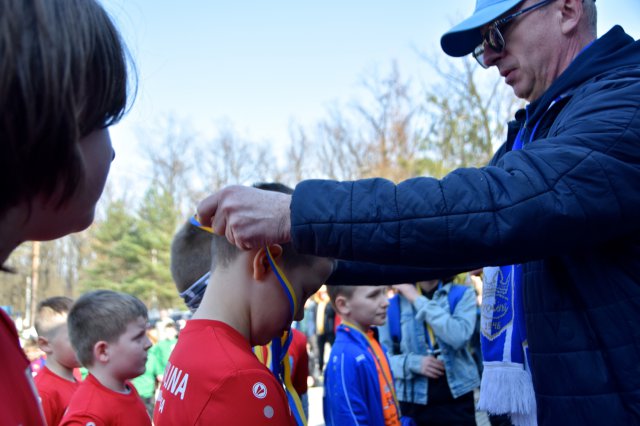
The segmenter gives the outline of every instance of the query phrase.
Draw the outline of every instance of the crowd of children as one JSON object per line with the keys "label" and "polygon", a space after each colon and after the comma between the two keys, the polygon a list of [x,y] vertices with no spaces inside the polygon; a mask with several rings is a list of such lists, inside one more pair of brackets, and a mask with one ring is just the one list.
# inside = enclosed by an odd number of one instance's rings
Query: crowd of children
{"label": "crowd of children", "polygon": [[[296,254],[289,245],[278,245],[242,252],[191,218],[176,233],[171,248],[172,274],[178,291],[194,314],[180,333],[172,322],[157,322],[163,333],[152,333],[145,304],[131,295],[103,290],[86,293],[75,302],[67,297],[49,297],[38,305],[35,321],[38,347],[47,360],[34,377],[46,425],[125,424],[262,424],[267,421],[277,424],[306,425],[308,415],[307,380],[313,378],[309,368],[312,348],[303,332],[290,328],[293,320],[303,329],[319,323],[317,309],[305,320],[303,314],[309,312],[309,303],[329,303],[321,311],[331,310],[331,326],[336,335],[324,372],[323,418],[327,426],[367,424],[385,426],[435,424],[475,424],[473,390],[479,386],[478,374],[469,349],[476,318],[475,292],[471,287],[452,284],[449,280],[397,285],[392,299],[385,286],[322,286],[333,266],[330,260]],[[85,366],[88,374],[81,383],[76,368]],[[264,189],[289,190],[282,185],[260,184]]]}
{"label": "crowd of children", "polygon": [[[38,304],[35,326],[38,338],[28,344],[29,359],[20,346],[17,331],[10,317],[0,309],[0,409],[3,425],[92,425],[267,424],[305,425],[308,411],[305,397],[309,375],[318,380],[325,370],[324,416],[329,425],[362,424],[399,425],[401,420],[401,407],[395,391],[392,365],[377,337],[376,327],[385,323],[388,301],[383,287],[332,287],[318,291],[333,270],[333,260],[296,253],[291,244],[274,244],[242,251],[192,218],[177,232],[172,245],[172,272],[177,288],[194,315],[177,337],[177,328],[164,325],[164,340],[151,342],[146,305],[134,296],[110,290],[96,290],[81,295],[75,302],[67,297],[51,297]],[[126,109],[129,79],[126,48],[111,20],[97,0],[0,0],[0,53],[3,61],[0,76],[0,136],[5,154],[0,159],[0,231],[0,267],[3,273],[12,273],[4,263],[14,249],[24,241],[54,239],[89,227],[114,156],[107,127],[119,120]],[[305,311],[313,311],[303,333],[291,328],[294,321],[301,325]],[[291,189],[279,184],[261,184],[260,189],[291,193]],[[328,363],[324,368],[324,347],[333,344]],[[84,380],[77,371],[81,364],[86,370]],[[306,347],[313,348],[310,364]]]}
{"label": "crowd of children", "polygon": [[[178,289],[195,311],[178,338],[175,324],[162,324],[164,338],[151,343],[146,306],[132,295],[103,290],[83,294],[75,303],[67,297],[51,297],[39,303],[36,316],[37,344],[47,360],[34,379],[47,425],[124,424],[260,424],[271,420],[275,424],[306,425],[308,410],[304,403],[309,374],[308,342],[303,332],[289,328],[293,319],[301,322],[306,298],[325,292],[319,290],[331,267],[331,262],[321,258],[301,258],[287,246],[243,252],[190,221],[177,232],[172,247],[172,272]],[[391,301],[386,287],[368,286],[328,286],[328,300],[340,321],[324,372],[323,414],[326,425],[367,425],[475,424],[472,391],[477,385],[477,370],[461,370],[460,361],[442,363],[434,353],[460,358],[475,367],[469,352],[469,338],[475,319],[474,290],[463,285],[457,297],[450,289],[456,284],[438,282],[398,285]],[[186,291],[201,280],[195,277],[204,271],[192,269],[201,257],[210,265],[210,280],[197,303]],[[424,336],[417,332],[406,342],[389,330],[395,326],[416,327],[415,318],[423,318]],[[395,318],[388,308],[401,294],[407,312]],[[273,346],[274,342],[284,343],[281,370],[273,367],[279,352]],[[430,309],[426,306],[440,289],[440,303]],[[473,380],[460,388],[461,376],[466,371]],[[77,368],[85,366],[88,374],[81,382]],[[293,333],[289,346],[280,338]],[[451,322],[461,322],[459,333]],[[445,388],[435,383],[442,377]],[[441,331],[449,321],[447,334]],[[441,402],[446,393],[451,400]],[[290,284],[289,294],[282,286]]]}
{"label": "crowd of children", "polygon": [[[104,290],[85,293],[75,303],[67,297],[51,297],[40,302],[35,320],[38,346],[47,360],[34,378],[44,418],[47,425],[204,424],[272,424],[307,425],[307,379],[311,379],[309,354],[312,348],[303,332],[290,328],[293,320],[304,330],[309,322],[317,326],[318,311],[305,320],[309,300],[329,303],[321,311],[331,310],[331,326],[336,335],[324,371],[323,417],[326,425],[370,425],[473,424],[473,397],[468,393],[478,386],[477,371],[470,372],[472,379],[461,392],[459,365],[445,361],[451,356],[473,363],[468,344],[475,321],[475,292],[469,287],[440,282],[395,285],[397,295],[390,300],[387,287],[367,286],[322,286],[332,268],[331,260],[297,254],[290,245],[276,245],[243,252],[192,219],[179,228],[171,247],[172,273],[177,290],[194,314],[179,333],[173,322],[155,324],[162,328],[162,339],[149,327],[147,308],[139,299],[127,294]],[[449,422],[442,423],[441,389],[449,389]],[[424,329],[424,334],[405,331],[409,344],[389,330],[399,326]],[[444,378],[446,374],[459,377],[444,387],[419,380]],[[401,295],[404,313],[389,314],[389,305]],[[259,184],[265,189],[288,190],[283,185]],[[76,369],[81,365],[88,370],[82,382]],[[411,398],[406,397],[411,382]]]}

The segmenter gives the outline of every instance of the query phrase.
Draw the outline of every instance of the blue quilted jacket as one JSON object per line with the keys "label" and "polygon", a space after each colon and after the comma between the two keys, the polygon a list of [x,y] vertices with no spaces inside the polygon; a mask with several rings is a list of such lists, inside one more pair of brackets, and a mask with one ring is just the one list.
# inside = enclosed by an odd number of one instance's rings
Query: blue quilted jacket
{"label": "blue quilted jacket", "polygon": [[[616,26],[581,53],[541,97],[516,115],[516,120],[510,123],[508,139],[487,167],[456,170],[442,179],[416,178],[397,184],[381,179],[341,182],[313,180],[298,184],[291,203],[292,239],[298,251],[342,259],[329,282],[347,284],[383,284],[430,278],[489,265],[523,263],[524,301],[530,358],[538,409],[538,422],[542,425],[565,425],[640,424],[640,45]],[[526,143],[522,150],[510,151],[516,131],[523,126]]]}

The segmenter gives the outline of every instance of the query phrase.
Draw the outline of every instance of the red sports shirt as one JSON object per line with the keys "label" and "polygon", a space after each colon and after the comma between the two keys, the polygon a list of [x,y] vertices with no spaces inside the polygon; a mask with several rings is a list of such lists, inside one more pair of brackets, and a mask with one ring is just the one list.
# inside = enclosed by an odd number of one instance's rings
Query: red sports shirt
{"label": "red sports shirt", "polygon": [[93,375],[89,374],[80,385],[70,401],[68,409],[59,426],[77,425],[108,426],[151,426],[151,420],[148,415],[144,404],[131,382],[126,382],[131,392],[126,395],[112,390],[102,385]]}
{"label": "red sports shirt", "polygon": [[44,424],[32,380],[31,373],[28,369],[30,364],[20,346],[17,332],[12,321],[4,311],[0,308],[0,423],[8,425],[34,425],[39,426]]}
{"label": "red sports shirt", "polygon": [[293,386],[298,394],[300,396],[308,392],[308,388],[307,379],[309,375],[309,360],[307,350],[307,338],[303,333],[295,329],[292,329],[292,340],[288,352],[292,364],[291,377]]}
{"label": "red sports shirt", "polygon": [[187,322],[169,359],[155,407],[154,422],[155,426],[179,425],[295,425],[283,388],[268,369],[260,363],[253,353],[249,344],[240,333],[226,324],[218,321],[196,319]]}
{"label": "red sports shirt", "polygon": [[57,375],[45,366],[40,371],[34,379],[37,390],[40,397],[45,419],[48,425],[58,425],[60,422],[66,410],[73,395],[79,386],[79,382],[72,382],[64,378]]}

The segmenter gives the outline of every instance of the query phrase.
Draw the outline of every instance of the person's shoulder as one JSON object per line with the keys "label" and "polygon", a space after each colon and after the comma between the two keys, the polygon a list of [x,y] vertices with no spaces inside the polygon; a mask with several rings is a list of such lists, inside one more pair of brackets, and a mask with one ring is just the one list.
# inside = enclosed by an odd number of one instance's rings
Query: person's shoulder
{"label": "person's shoulder", "polygon": [[104,421],[98,413],[97,406],[105,402],[105,398],[100,397],[97,393],[98,389],[89,379],[89,375],[87,379],[80,384],[70,400],[67,410],[60,424],[65,426],[70,425],[84,425],[92,423],[99,425],[105,424]]}
{"label": "person's shoulder", "polygon": [[225,323],[211,320],[191,320],[178,340],[170,358],[174,359],[177,357],[191,359],[191,363],[204,363],[203,367],[213,364],[241,364],[255,358],[252,353],[248,341],[237,331]]}
{"label": "person's shoulder", "polygon": [[194,345],[199,343],[203,343],[215,341],[229,341],[237,345],[244,346],[249,345],[246,339],[235,329],[230,325],[222,321],[196,318],[188,321],[184,329],[180,332],[180,336],[177,340],[177,344],[190,344]]}
{"label": "person's shoulder", "polygon": [[[289,418],[290,410],[282,386],[275,378],[272,373],[258,363],[258,365],[254,368],[240,370],[226,377],[215,391],[215,397],[210,400],[208,410],[220,416],[230,415],[238,424],[254,424],[258,421],[280,419],[279,422]],[[236,408],[240,405],[244,408],[240,411]]]}
{"label": "person's shoulder", "polygon": [[49,371],[51,371],[45,366],[37,373],[33,379],[36,386],[37,387],[43,386],[43,387],[48,385],[51,381],[52,377],[51,378],[52,371],[50,375]]}
{"label": "person's shoulder", "polygon": [[243,386],[243,384],[248,383],[262,382],[266,385],[273,386],[280,388],[281,386],[280,382],[276,379],[274,375],[256,359],[254,365],[248,365],[247,368],[239,369],[227,375],[222,385],[223,386],[237,386],[235,385]]}
{"label": "person's shoulder", "polygon": [[105,387],[93,376],[89,375],[80,385],[71,399],[62,424],[69,425],[94,423],[96,426],[110,424],[127,424],[122,422],[127,419],[137,419],[130,424],[143,424],[138,421],[148,417],[146,410],[137,392],[131,383],[126,382],[131,391],[127,394],[118,393]]}
{"label": "person's shoulder", "polygon": [[102,426],[107,424],[104,420],[90,413],[67,413],[63,418],[59,425],[60,426],[88,426],[86,425]]}
{"label": "person's shoulder", "polygon": [[34,382],[41,397],[52,394],[65,394],[74,393],[81,383],[70,381],[50,370],[46,366],[34,377]]}
{"label": "person's shoulder", "polygon": [[99,389],[91,380],[91,376],[87,376],[85,380],[79,384],[70,401],[69,406],[69,412],[80,413],[87,412],[94,403],[103,399],[98,395]]}
{"label": "person's shoulder", "polygon": [[368,353],[364,339],[364,337],[349,329],[343,327],[339,327],[336,334],[336,338],[331,348],[330,359],[331,359],[335,356],[342,356],[346,359],[361,361],[367,357]]}
{"label": "person's shoulder", "polygon": [[[156,424],[175,424],[179,422],[194,422],[204,424],[257,424],[253,422],[245,423],[237,422],[236,417],[245,415],[244,411],[255,411],[255,407],[248,407],[247,404],[255,400],[267,400],[269,406],[279,403],[280,399],[271,400],[278,395],[279,384],[274,377],[258,360],[247,347],[246,352],[238,353],[235,357],[221,351],[209,351],[206,347],[200,350],[205,352],[196,353],[192,350],[183,352],[177,347],[178,351],[171,355],[158,395],[154,417]],[[238,413],[238,406],[242,407],[242,413]]]}
{"label": "person's shoulder", "polygon": [[166,368],[162,386],[166,389],[179,389],[178,384],[188,376],[189,383],[195,381],[196,385],[190,384],[191,388],[196,387],[200,389],[216,389],[228,380],[244,371],[264,370],[268,372],[253,353],[248,343],[241,337],[236,336],[225,328],[219,328],[215,325],[208,325],[209,329],[205,334],[195,333],[181,335],[169,358]]}

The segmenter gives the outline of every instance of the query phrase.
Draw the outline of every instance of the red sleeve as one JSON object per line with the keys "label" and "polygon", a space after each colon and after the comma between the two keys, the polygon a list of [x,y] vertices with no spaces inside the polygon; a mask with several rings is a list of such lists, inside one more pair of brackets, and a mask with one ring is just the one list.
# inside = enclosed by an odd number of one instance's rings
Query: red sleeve
{"label": "red sleeve", "polygon": [[18,335],[13,322],[5,312],[0,307],[0,424],[17,424],[40,425],[44,423],[39,406],[31,374],[28,369],[29,363],[19,344]]}
{"label": "red sleeve", "polygon": [[293,366],[291,374],[292,384],[299,396],[307,393],[308,389],[307,379],[309,375],[309,360],[306,346],[307,344],[307,340],[304,334],[297,330],[293,329],[293,339],[291,344],[289,353],[293,360]]}
{"label": "red sleeve", "polygon": [[93,417],[89,414],[76,414],[69,416],[65,416],[59,425],[60,426],[85,426],[91,424],[94,426],[107,426],[105,422],[98,418]]}
{"label": "red sleeve", "polygon": [[203,410],[197,422],[203,424],[223,424],[256,425],[267,423],[281,425],[295,425],[282,387],[275,379],[271,373],[255,370],[247,370],[228,378],[216,391]]}

